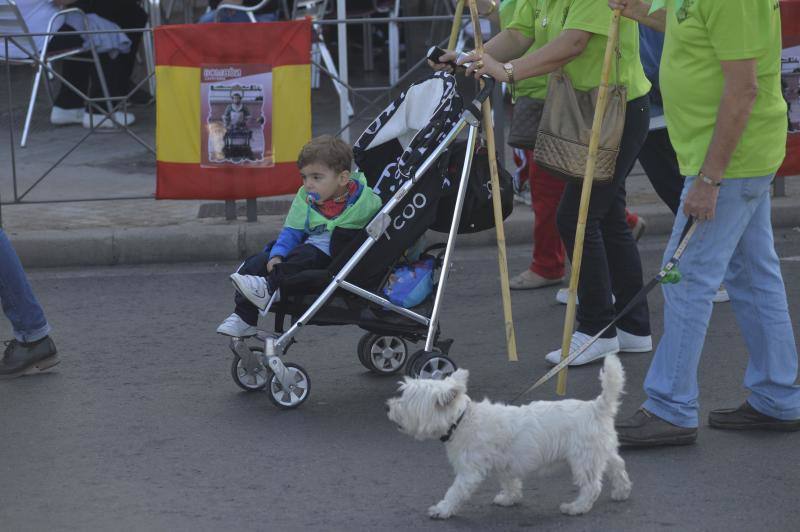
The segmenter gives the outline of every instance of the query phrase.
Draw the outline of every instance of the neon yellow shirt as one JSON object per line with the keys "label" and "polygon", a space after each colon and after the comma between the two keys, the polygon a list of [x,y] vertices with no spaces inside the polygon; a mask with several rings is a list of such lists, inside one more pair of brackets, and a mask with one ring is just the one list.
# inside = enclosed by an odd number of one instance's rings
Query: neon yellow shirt
{"label": "neon yellow shirt", "polygon": [[787,132],[786,107],[780,84],[781,57],[781,26],[778,0],[684,0],[679,10],[668,0],[665,44],[660,71],[660,81],[669,136],[678,156],[681,173],[685,175],[697,175],[706,157],[716,123],[724,82],[720,61],[757,59],[758,95],[747,125],[724,177],[735,178],[763,176],[775,172],[784,158]]}
{"label": "neon yellow shirt", "polygon": [[[549,75],[528,78],[515,82],[514,87],[514,97],[526,96],[532,98],[544,99],[546,95]],[[501,29],[505,29],[512,22],[517,4],[526,0],[504,0],[500,6],[499,13]],[[525,55],[531,53],[541,47],[540,43],[535,42]]]}
{"label": "neon yellow shirt", "polygon": [[[553,40],[564,30],[569,29],[583,30],[592,34],[583,53],[565,66],[564,70],[576,89],[585,91],[595,88],[600,84],[603,61],[612,14],[605,0],[518,0],[514,16],[508,27],[534,39],[534,43],[528,53],[537,50]],[[634,20],[624,18],[620,19],[620,37],[619,82],[627,87],[627,98],[631,100],[648,94],[651,86],[645,75],[640,61],[638,25]],[[613,63],[610,82],[615,83],[617,77],[615,64]]]}

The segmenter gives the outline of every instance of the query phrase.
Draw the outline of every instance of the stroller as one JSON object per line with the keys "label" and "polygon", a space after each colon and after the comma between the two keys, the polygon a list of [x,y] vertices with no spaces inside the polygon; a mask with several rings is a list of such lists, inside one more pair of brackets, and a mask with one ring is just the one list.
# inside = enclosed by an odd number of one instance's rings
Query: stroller
{"label": "stroller", "polygon": [[[478,138],[481,104],[491,93],[494,83],[490,79],[475,100],[463,108],[453,75],[439,72],[412,86],[381,113],[364,132],[354,146],[354,159],[383,203],[382,208],[325,270],[304,271],[283,280],[261,315],[275,314],[275,333],[260,332],[253,338],[258,345],[249,345],[247,338],[231,338],[230,346],[234,354],[230,375],[238,386],[247,391],[266,390],[271,401],[279,408],[296,408],[309,397],[310,379],[305,369],[294,363],[284,363],[281,359],[303,326],[355,324],[366,331],[357,344],[359,362],[375,374],[392,375],[404,369],[410,377],[443,379],[458,368],[448,355],[453,340],[440,337],[439,316],[456,234],[494,227],[491,208],[491,188],[470,176]],[[378,294],[401,256],[431,228],[449,231],[434,297],[409,310]],[[502,172],[504,217],[509,215],[514,197],[509,174]],[[409,356],[407,343],[425,340],[424,347]],[[458,149],[457,136],[468,128],[467,144]],[[289,317],[291,326],[284,332],[285,317]],[[464,160],[454,164],[456,155]]]}

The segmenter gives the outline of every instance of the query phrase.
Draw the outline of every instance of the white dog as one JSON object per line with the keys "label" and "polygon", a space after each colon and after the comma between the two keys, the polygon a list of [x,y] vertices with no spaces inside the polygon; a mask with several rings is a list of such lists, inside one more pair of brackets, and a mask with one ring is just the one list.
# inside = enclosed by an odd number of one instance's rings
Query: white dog
{"label": "white dog", "polygon": [[445,442],[448,458],[455,471],[455,480],[439,503],[429,508],[428,513],[432,518],[449,518],[467,501],[482,481],[492,473],[498,478],[501,489],[494,499],[496,505],[511,506],[522,499],[522,478],[528,473],[549,470],[554,463],[566,462],[570,467],[579,492],[575,501],[561,504],[560,509],[564,514],[575,515],[588,512],[601,492],[603,475],[607,468],[612,484],[612,499],[620,501],[628,498],[631,488],[624,461],[618,454],[618,441],[614,421],[624,383],[624,371],[617,356],[607,356],[600,376],[603,393],[593,401],[567,400],[552,402],[538,401],[520,407],[492,403],[486,399],[478,403],[472,402],[466,393],[468,371],[461,369],[445,380],[407,379],[400,383],[401,397],[388,399],[388,417],[405,433],[419,440],[438,438]]}

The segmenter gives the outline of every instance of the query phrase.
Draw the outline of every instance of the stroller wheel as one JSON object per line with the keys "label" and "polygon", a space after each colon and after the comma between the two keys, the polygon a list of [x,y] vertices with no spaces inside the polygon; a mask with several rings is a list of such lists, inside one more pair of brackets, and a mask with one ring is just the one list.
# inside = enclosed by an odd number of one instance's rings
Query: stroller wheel
{"label": "stroller wheel", "polygon": [[437,351],[431,352],[420,351],[414,354],[408,365],[407,372],[410,377],[414,378],[442,380],[449,376],[456,371],[457,365],[447,356]]}
{"label": "stroller wheel", "polygon": [[367,359],[365,356],[365,343],[374,335],[371,333],[364,333],[359,340],[357,346],[357,355],[359,360],[363,366],[367,369],[371,370],[371,368],[368,364]]}
{"label": "stroller wheel", "polygon": [[[267,385],[269,371],[263,365],[259,364],[257,369],[249,371],[239,356],[234,356],[231,367],[231,374],[234,381],[238,386],[244,390],[249,392],[261,390]],[[260,360],[263,353],[263,348],[259,347],[250,347],[250,351]]]}
{"label": "stroller wheel", "polygon": [[275,374],[270,371],[270,381],[268,393],[269,398],[278,408],[285,409],[292,409],[298,407],[307,399],[310,392],[310,379],[304,368],[297,364],[291,363],[286,363],[285,366],[290,376],[290,380],[295,383],[290,386],[290,390],[285,390]]}
{"label": "stroller wheel", "polygon": [[404,340],[397,336],[393,336],[373,334],[368,334],[359,343],[359,359],[366,368],[375,373],[381,375],[389,375],[394,374],[402,369],[408,357],[408,349]]}

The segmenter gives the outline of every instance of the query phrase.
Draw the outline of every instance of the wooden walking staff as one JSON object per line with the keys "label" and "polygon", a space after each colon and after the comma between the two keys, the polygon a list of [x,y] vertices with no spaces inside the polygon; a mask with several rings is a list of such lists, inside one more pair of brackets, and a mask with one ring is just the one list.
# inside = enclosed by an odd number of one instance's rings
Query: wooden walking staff
{"label": "wooden walking staff", "polygon": [[[514,327],[513,322],[504,230],[498,168],[496,158],[496,151],[491,104],[489,97],[482,103],[483,128],[486,136],[491,180],[493,208],[497,242],[503,307],[508,356],[509,361],[518,361]],[[483,46],[481,28],[477,9],[476,0],[468,0],[470,13],[474,32],[475,49],[480,57],[483,53]],[[483,81],[481,81],[481,89],[483,86]]]}
{"label": "wooden walking staff", "polygon": [[[613,54],[617,47],[619,27],[620,10],[613,10],[608,39],[606,47],[597,102],[595,110],[581,195],[572,261],[567,308],[562,341],[561,359],[563,360],[569,356],[571,341],[574,329],[577,301],[577,290],[581,268],[585,232],[588,215],[588,211],[591,194],[602,123],[606,108],[608,96],[608,82]],[[558,374],[557,389],[557,394],[562,396],[566,394],[567,365]]]}
{"label": "wooden walking staff", "polygon": [[455,9],[454,18],[448,43],[447,50],[449,51],[453,51],[456,45],[461,25],[464,7],[465,0],[458,0]]}

